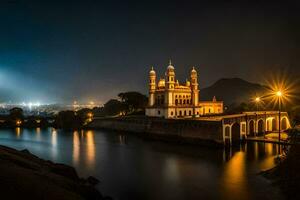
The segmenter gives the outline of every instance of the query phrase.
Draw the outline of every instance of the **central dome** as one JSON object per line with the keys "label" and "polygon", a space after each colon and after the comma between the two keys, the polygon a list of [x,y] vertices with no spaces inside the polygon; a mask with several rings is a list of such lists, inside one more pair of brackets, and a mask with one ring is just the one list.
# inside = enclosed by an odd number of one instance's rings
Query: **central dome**
{"label": "central dome", "polygon": [[169,64],[168,68],[167,66],[168,71],[170,69],[174,70],[174,66],[172,64],[170,59]]}

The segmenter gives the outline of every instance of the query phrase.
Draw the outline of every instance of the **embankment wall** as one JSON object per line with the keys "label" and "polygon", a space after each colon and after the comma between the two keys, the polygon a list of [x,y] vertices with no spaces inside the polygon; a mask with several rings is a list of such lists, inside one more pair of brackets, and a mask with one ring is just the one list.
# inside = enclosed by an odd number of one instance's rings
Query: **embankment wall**
{"label": "embankment wall", "polygon": [[144,136],[169,137],[177,138],[185,140],[198,140],[211,141],[217,143],[223,143],[222,122],[218,121],[206,121],[186,119],[168,119],[145,117],[120,117],[118,118],[95,118],[91,123],[87,125],[87,128],[100,129],[108,129],[112,130],[121,131],[131,132],[143,134]]}

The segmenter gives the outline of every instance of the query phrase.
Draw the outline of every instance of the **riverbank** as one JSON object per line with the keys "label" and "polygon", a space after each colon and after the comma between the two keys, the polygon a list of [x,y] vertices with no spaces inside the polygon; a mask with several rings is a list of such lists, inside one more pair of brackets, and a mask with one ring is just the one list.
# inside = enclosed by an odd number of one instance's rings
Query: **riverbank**
{"label": "riverbank", "polygon": [[139,136],[150,139],[175,142],[178,143],[199,144],[206,145],[223,146],[222,129],[222,123],[219,121],[210,121],[187,119],[166,119],[150,117],[136,117],[133,116],[129,117],[101,118],[96,118],[84,128],[89,129],[104,129],[138,134]]}
{"label": "riverbank", "polygon": [[270,179],[274,181],[274,184],[278,185],[281,189],[285,195],[286,199],[300,199],[300,168],[299,170],[300,162],[300,144],[296,144],[299,142],[299,137],[298,139],[294,139],[294,144],[290,147],[289,152],[286,158],[280,161],[278,165],[276,167],[265,172],[263,172],[263,175]]}
{"label": "riverbank", "polygon": [[51,200],[55,199],[58,200],[62,199],[66,200],[71,199],[69,200],[100,199],[98,200],[106,199],[94,187],[98,182],[98,180],[92,177],[85,179],[78,177],[76,170],[72,167],[63,164],[59,164],[44,160],[37,157],[26,150],[20,151],[4,146],[0,146],[0,193],[1,199],[18,199],[22,198]]}

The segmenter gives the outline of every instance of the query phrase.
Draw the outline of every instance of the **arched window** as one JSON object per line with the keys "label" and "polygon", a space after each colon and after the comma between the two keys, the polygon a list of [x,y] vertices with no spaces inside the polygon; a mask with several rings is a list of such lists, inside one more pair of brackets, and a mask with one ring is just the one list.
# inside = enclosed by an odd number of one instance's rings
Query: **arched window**
{"label": "arched window", "polygon": [[211,110],[210,107],[208,111],[210,114]]}
{"label": "arched window", "polygon": [[186,111],[184,111],[184,116],[186,116]]}
{"label": "arched window", "polygon": [[193,115],[192,114],[191,110],[190,112],[189,110],[189,116]]}
{"label": "arched window", "polygon": [[179,104],[178,103],[178,100],[176,98],[175,100],[175,105]]}
{"label": "arched window", "polygon": [[180,104],[182,104],[182,99],[180,99]]}
{"label": "arched window", "polygon": [[160,110],[158,110],[158,115],[160,115]]}
{"label": "arched window", "polygon": [[182,116],[182,111],[179,111],[179,116]]}
{"label": "arched window", "polygon": [[183,101],[183,104],[187,103],[186,102],[185,98]]}
{"label": "arched window", "polygon": [[173,111],[171,111],[171,116],[173,116]]}

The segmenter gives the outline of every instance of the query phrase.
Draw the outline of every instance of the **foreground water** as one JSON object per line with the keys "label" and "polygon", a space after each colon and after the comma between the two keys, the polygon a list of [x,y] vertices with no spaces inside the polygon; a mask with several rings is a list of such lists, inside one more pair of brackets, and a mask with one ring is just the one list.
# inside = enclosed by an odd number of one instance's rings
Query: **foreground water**
{"label": "foreground water", "polygon": [[71,165],[76,168],[80,176],[85,177],[91,175],[97,177],[102,182],[98,186],[99,190],[106,195],[110,195],[115,199],[181,199],[273,199],[283,199],[279,189],[271,185],[270,181],[257,174],[262,170],[266,170],[275,166],[274,158],[277,154],[277,146],[272,144],[256,143],[249,143],[228,150],[165,143],[156,141],[144,140],[133,135],[127,135],[120,133],[105,131],[81,131],[69,132],[52,129],[18,129],[10,129],[0,130],[0,144],[19,149],[26,149],[42,158]]}

